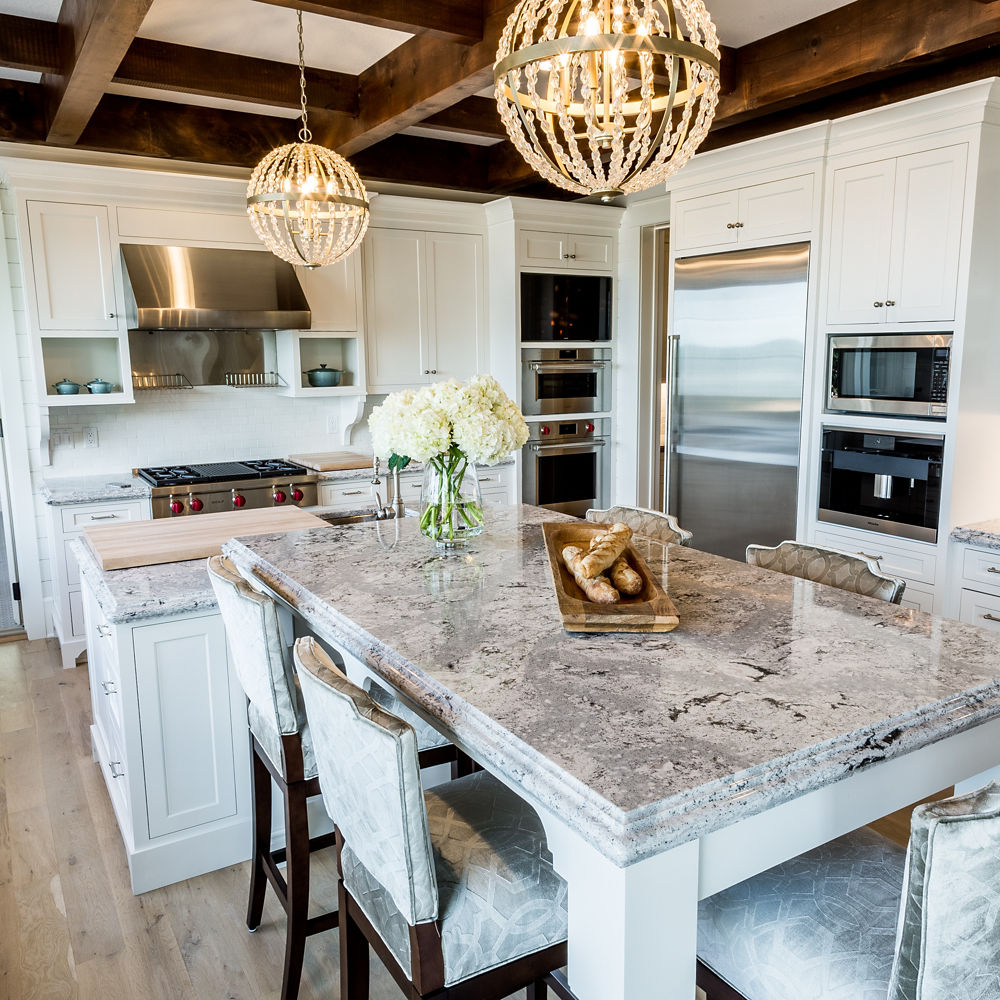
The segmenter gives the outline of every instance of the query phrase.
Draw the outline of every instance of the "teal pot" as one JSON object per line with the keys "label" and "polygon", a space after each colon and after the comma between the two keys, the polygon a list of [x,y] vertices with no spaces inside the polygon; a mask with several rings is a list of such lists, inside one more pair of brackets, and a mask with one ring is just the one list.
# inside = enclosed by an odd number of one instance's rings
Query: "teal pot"
{"label": "teal pot", "polygon": [[68,394],[78,394],[81,388],[81,385],[72,381],[67,378],[63,378],[62,380],[52,386],[56,393],[61,395]]}
{"label": "teal pot", "polygon": [[307,377],[310,386],[315,387],[332,387],[339,386],[343,372],[342,370],[334,369],[329,369],[326,364],[321,364],[320,367],[303,372]]}
{"label": "teal pot", "polygon": [[102,379],[96,378],[87,383],[87,387],[90,392],[94,394],[103,394],[112,392],[114,388],[113,384]]}

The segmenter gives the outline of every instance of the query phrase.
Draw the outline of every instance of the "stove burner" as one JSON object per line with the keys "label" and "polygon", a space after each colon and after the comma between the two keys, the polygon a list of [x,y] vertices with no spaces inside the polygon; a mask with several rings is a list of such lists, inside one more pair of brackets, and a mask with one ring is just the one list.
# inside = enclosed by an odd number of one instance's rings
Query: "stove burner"
{"label": "stove burner", "polygon": [[254,460],[242,462],[230,462],[210,463],[188,466],[156,467],[140,469],[138,475],[156,487],[186,487],[232,480],[239,481],[269,478],[280,476],[299,476],[308,474],[308,470],[301,466],[282,460]]}

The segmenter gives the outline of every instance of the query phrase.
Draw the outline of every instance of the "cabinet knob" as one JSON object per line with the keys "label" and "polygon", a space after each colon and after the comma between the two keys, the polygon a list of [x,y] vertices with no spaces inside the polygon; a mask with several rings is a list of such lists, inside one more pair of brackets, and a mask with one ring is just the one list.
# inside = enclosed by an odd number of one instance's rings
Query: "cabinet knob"
{"label": "cabinet knob", "polygon": [[744,228],[744,224],[742,222],[738,222],[735,224],[735,228],[740,229],[740,228]]}
{"label": "cabinet knob", "polygon": [[435,369],[433,369],[429,372],[432,374],[437,374],[437,370]]}
{"label": "cabinet knob", "polygon": [[424,370],[423,373],[424,375],[430,374],[430,370]]}
{"label": "cabinet knob", "polygon": [[895,300],[888,300],[888,298],[884,304],[888,307],[894,307],[896,304]]}
{"label": "cabinet knob", "polygon": [[574,253],[575,254],[570,254],[570,259],[576,259],[577,255]]}
{"label": "cabinet knob", "polygon": [[726,228],[730,230],[731,230],[736,228],[736,224],[731,222],[732,223],[727,223],[727,224]]}
{"label": "cabinet knob", "polygon": [[109,312],[107,318],[110,319],[115,319],[117,314],[113,312]]}
{"label": "cabinet knob", "polygon": [[568,253],[564,253],[566,254],[563,254],[563,259],[570,259],[570,255]]}
{"label": "cabinet knob", "polygon": [[881,308],[886,304],[883,302],[877,300],[873,302],[873,306],[876,308]]}

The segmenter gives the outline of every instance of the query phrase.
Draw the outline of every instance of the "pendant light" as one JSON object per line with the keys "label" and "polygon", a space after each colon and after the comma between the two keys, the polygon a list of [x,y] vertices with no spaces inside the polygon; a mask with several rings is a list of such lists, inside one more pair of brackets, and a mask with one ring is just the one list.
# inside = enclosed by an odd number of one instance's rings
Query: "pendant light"
{"label": "pendant light", "polygon": [[298,11],[298,48],[302,122],[298,141],[272,150],[254,169],[247,190],[247,209],[251,224],[258,237],[273,254],[292,264],[315,268],[331,264],[348,257],[360,244],[369,224],[369,203],[365,188],[359,176],[346,159],[329,149],[312,143],[307,114],[302,12]]}
{"label": "pendant light", "polygon": [[713,120],[719,92],[719,46],[715,28],[702,0],[522,0],[510,17],[502,34],[494,70],[498,111],[512,142],[529,165],[548,181],[577,194],[599,196],[604,200],[657,185],[682,167],[702,143]]}

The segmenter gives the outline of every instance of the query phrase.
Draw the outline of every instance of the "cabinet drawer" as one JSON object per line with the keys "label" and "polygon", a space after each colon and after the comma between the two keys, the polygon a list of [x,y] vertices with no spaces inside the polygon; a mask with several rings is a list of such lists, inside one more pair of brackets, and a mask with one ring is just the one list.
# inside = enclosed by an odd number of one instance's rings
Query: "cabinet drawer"
{"label": "cabinet drawer", "polygon": [[318,497],[320,505],[335,507],[346,510],[370,507],[373,503],[375,490],[371,483],[367,479],[342,483],[320,483],[318,489]]}
{"label": "cabinet drawer", "polygon": [[985,627],[1000,632],[1000,596],[990,595],[967,589],[961,591],[960,620],[966,623]]}
{"label": "cabinet drawer", "polygon": [[907,583],[900,602],[902,607],[914,609],[930,614],[935,612],[935,596],[933,592],[919,588]]}
{"label": "cabinet drawer", "polygon": [[882,570],[888,574],[898,576],[907,580],[934,584],[936,576],[936,550],[925,552],[914,549],[906,549],[885,545],[881,538],[865,533],[867,537],[823,531],[817,531],[814,536],[817,543],[868,556],[877,559]]}
{"label": "cabinet drawer", "polygon": [[1000,588],[1000,551],[995,551],[967,548],[964,553],[962,575],[964,582],[984,584],[993,587]]}
{"label": "cabinet drawer", "polygon": [[143,520],[147,518],[143,504],[137,503],[94,506],[82,508],[74,506],[65,508],[61,513],[63,532],[80,532],[86,526],[128,521]]}

